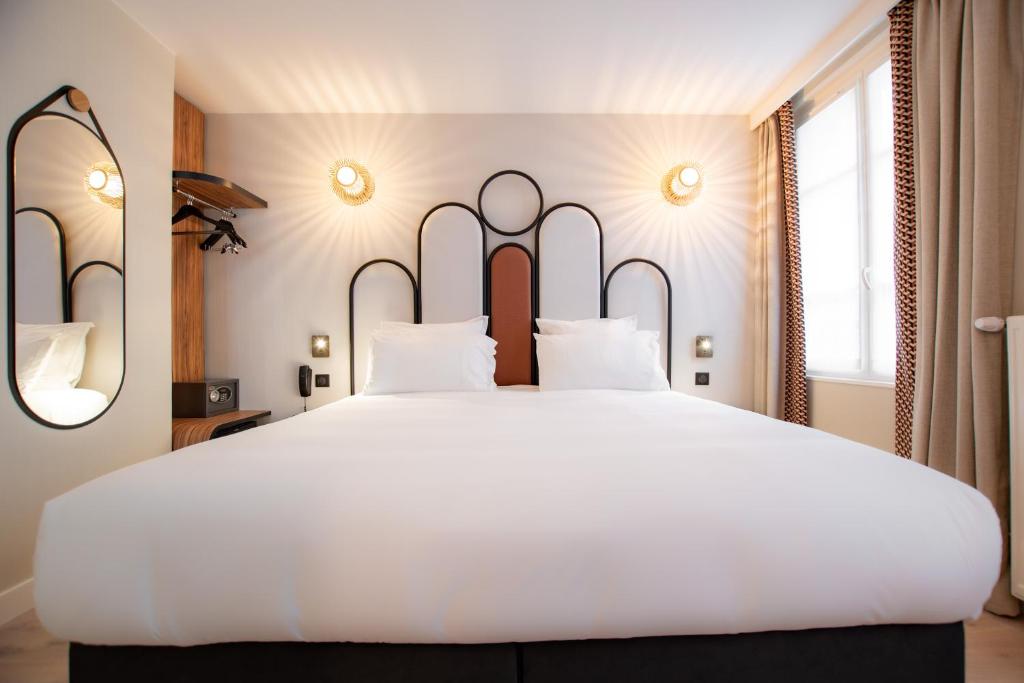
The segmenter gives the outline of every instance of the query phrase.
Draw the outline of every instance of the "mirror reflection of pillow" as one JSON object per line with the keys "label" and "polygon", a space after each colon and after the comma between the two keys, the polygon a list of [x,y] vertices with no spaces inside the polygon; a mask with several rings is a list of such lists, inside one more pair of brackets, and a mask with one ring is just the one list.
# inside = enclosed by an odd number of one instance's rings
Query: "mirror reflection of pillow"
{"label": "mirror reflection of pillow", "polygon": [[94,325],[91,321],[59,324],[31,324],[15,323],[15,341],[16,377],[19,390],[23,392],[50,389],[69,389],[77,386],[83,371],[86,354],[86,337]]}
{"label": "mirror reflection of pillow", "polygon": [[62,389],[46,389],[24,392],[21,396],[35,415],[55,424],[76,425],[88,421],[105,410],[110,400],[102,393],[94,390],[77,388],[64,388]]}

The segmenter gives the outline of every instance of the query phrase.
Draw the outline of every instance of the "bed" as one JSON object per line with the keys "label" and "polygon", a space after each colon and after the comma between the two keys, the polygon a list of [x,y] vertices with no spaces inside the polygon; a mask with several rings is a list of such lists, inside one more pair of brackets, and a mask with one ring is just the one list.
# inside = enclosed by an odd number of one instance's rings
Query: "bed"
{"label": "bed", "polygon": [[[671,283],[665,270],[647,259],[627,259],[604,276],[601,226],[586,207],[563,203],[537,215],[533,253],[513,242],[486,251],[486,231],[510,235],[465,205],[448,203],[429,211],[420,229],[416,274],[395,260],[373,260],[355,272],[348,295],[352,387],[361,386],[362,328],[400,309],[389,303],[368,316],[359,279],[384,268],[412,287],[405,312],[415,323],[490,314],[490,335],[497,340],[497,391],[358,395],[265,427],[193,446],[96,479],[46,504],[36,553],[36,603],[41,620],[54,635],[71,640],[71,681],[501,681],[533,683],[587,681],[963,681],[963,621],[977,617],[998,575],[1002,540],[990,502],[976,490],[928,468],[838,437],[673,391],[537,391],[532,328],[540,313],[569,320],[611,313],[610,278],[624,265],[652,271],[663,313],[655,323],[671,338]],[[460,253],[467,272],[451,268]]]}
{"label": "bed", "polygon": [[199,445],[107,475],[48,503],[43,516],[36,559],[37,611],[50,632],[89,645],[197,645],[232,642],[347,642],[422,644],[474,644],[736,634],[895,624],[952,624],[977,616],[998,574],[999,524],[987,499],[972,488],[922,466],[846,440],[675,392],[538,392],[523,388],[489,392],[353,397],[266,427]]}

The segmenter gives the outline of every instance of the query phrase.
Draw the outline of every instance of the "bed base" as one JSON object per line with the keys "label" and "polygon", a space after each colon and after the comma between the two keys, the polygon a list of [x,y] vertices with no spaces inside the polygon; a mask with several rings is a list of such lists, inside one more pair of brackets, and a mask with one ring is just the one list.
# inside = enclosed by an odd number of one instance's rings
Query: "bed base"
{"label": "bed base", "polygon": [[723,635],[471,645],[418,645],[334,643],[233,643],[186,647],[146,646],[97,646],[72,643],[70,650],[70,683],[221,683],[225,681],[323,683],[658,683],[693,681],[724,683],[814,683],[893,682],[964,683],[964,635],[962,622],[942,625],[889,625]]}

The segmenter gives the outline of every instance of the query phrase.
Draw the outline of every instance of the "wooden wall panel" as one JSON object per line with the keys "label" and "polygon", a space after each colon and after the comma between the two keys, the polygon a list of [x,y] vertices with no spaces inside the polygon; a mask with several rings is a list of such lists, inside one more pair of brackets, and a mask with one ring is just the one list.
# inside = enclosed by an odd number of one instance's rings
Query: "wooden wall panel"
{"label": "wooden wall panel", "polygon": [[[172,259],[172,377],[174,382],[203,381],[205,376],[204,349],[204,307],[203,252],[198,248],[203,236],[179,236],[173,238]],[[175,93],[174,104],[173,170],[204,171],[205,115],[190,102]],[[178,230],[204,230],[203,224],[196,219],[189,218],[173,227]],[[175,196],[174,207],[175,211],[184,202]]]}

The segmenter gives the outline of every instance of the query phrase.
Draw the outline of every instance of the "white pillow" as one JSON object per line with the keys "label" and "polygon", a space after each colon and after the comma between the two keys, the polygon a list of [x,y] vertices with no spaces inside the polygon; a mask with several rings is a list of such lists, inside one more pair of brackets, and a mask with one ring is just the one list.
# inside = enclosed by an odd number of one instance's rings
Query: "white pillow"
{"label": "white pillow", "polygon": [[376,331],[390,333],[403,333],[407,332],[427,334],[436,333],[467,333],[486,334],[488,322],[488,316],[478,316],[465,321],[449,323],[413,323],[394,321],[382,321]]}
{"label": "white pillow", "polygon": [[496,341],[482,334],[441,334],[433,335],[393,334],[376,331],[371,337],[367,377],[363,392],[368,395],[414,392],[471,391],[489,391],[494,389],[495,353]]}
{"label": "white pillow", "polygon": [[657,331],[635,331],[622,333],[602,334],[589,333],[545,335],[535,334],[540,391],[582,389],[623,389],[653,391],[669,390],[670,386],[660,362],[660,351]]}
{"label": "white pillow", "polygon": [[624,318],[605,318],[587,319],[571,321],[537,318],[536,321],[539,332],[544,335],[567,334],[586,332],[632,332],[637,330],[637,318],[635,314]]}
{"label": "white pillow", "polygon": [[90,322],[57,324],[29,324],[15,323],[16,379],[20,391],[74,388],[81,379],[86,355],[86,336],[95,325]]}

